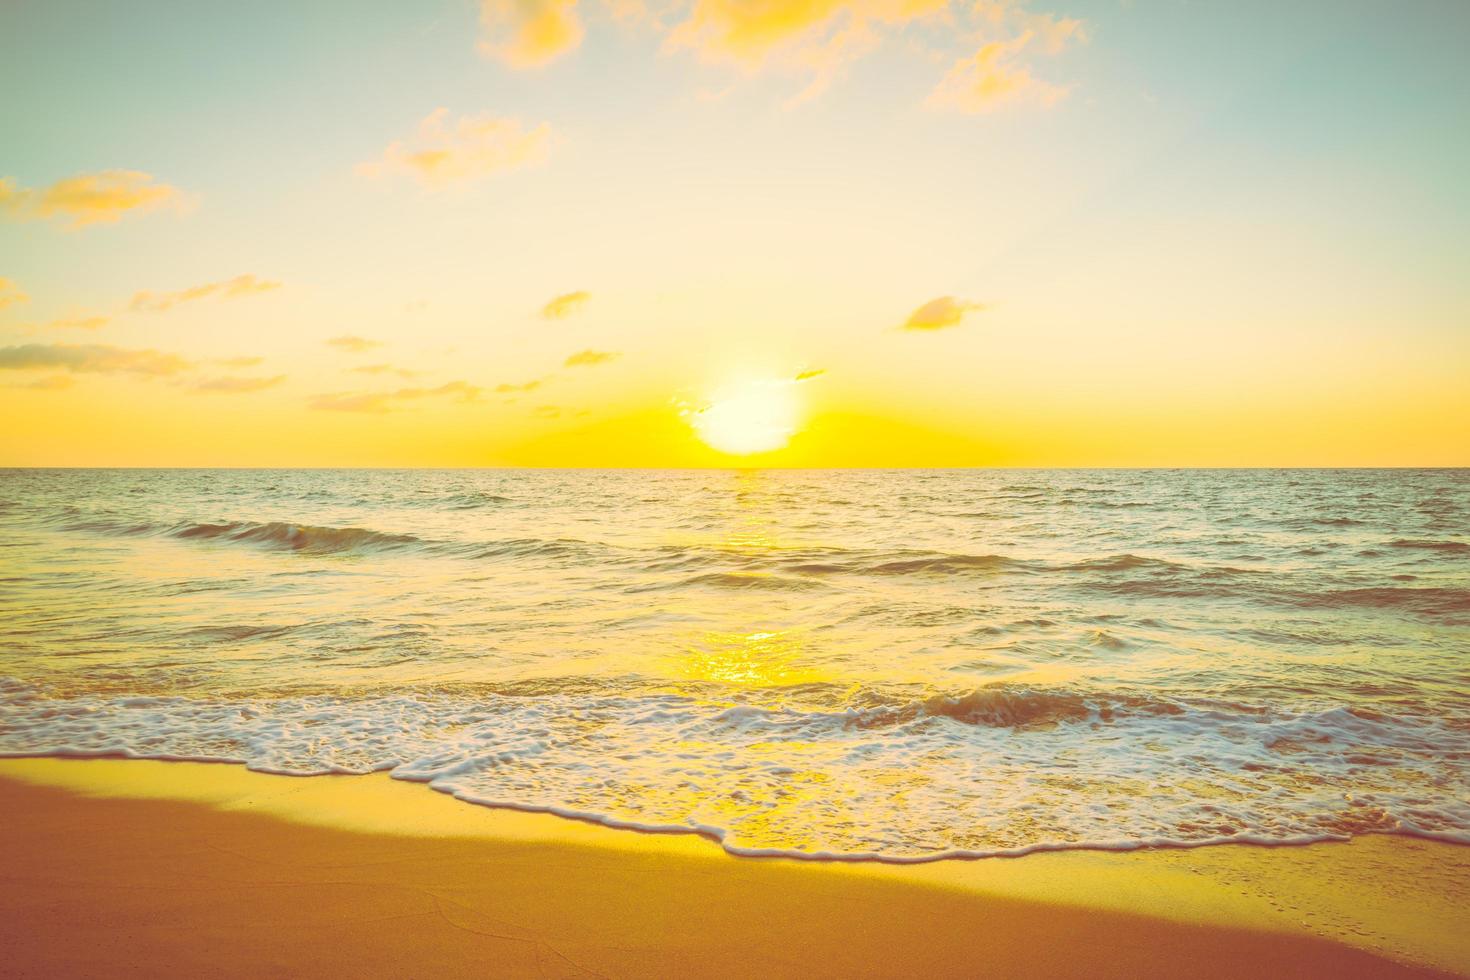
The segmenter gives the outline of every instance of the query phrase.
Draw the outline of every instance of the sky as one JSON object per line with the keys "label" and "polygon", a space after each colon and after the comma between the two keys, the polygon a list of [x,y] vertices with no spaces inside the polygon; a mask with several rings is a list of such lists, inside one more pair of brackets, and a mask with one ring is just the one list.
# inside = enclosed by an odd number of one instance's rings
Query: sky
{"label": "sky", "polygon": [[0,19],[0,465],[203,466],[1470,466],[1470,5],[1458,0],[1291,2],[1145,0],[441,0],[352,3],[8,0]]}

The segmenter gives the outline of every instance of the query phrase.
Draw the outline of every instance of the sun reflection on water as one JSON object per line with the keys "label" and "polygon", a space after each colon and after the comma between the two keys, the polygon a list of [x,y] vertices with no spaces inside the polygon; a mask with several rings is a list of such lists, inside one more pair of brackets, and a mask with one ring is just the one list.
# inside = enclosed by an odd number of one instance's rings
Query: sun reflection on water
{"label": "sun reflection on water", "polygon": [[768,688],[831,681],[831,676],[807,663],[803,644],[789,631],[754,631],[749,633],[705,632],[698,643],[685,648],[678,672],[683,679],[713,682],[751,688]]}

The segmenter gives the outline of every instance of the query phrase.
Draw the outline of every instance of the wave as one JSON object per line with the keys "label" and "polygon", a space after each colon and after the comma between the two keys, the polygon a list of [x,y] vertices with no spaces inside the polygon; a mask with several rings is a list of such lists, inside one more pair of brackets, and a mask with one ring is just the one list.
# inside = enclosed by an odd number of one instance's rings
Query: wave
{"label": "wave", "polygon": [[1337,706],[1309,712],[1217,701],[1164,699],[1137,692],[997,684],[952,695],[902,696],[867,691],[862,698],[887,702],[835,711],[720,703],[655,690],[637,696],[574,688],[501,695],[398,694],[372,697],[316,696],[214,700],[152,695],[53,697],[23,683],[0,680],[0,755],[114,756],[238,763],[260,771],[306,776],[382,772],[476,803],[559,814],[617,827],[702,834],[736,854],[908,862],[1074,848],[1124,849],[1236,842],[1287,844],[1373,833],[1399,833],[1470,843],[1470,809],[1461,792],[1470,774],[1470,734],[1432,718]]}
{"label": "wave", "polygon": [[1166,599],[1193,599],[1268,598],[1278,586],[1267,572],[1228,566],[1202,566],[1131,554],[1122,554],[1102,558],[1086,559],[1054,567],[1062,573],[1082,576],[1080,583],[1086,590],[1121,596]]}
{"label": "wave", "polygon": [[1045,691],[996,685],[957,695],[937,695],[894,708],[874,708],[862,713],[854,723],[861,727],[870,728],[905,724],[920,718],[945,718],[960,724],[998,728],[1030,728],[1099,717],[1105,711],[1111,718],[1112,708],[1091,703],[1080,694],[1066,691]]}
{"label": "wave", "polygon": [[278,521],[187,522],[176,524],[116,521],[104,518],[76,519],[69,515],[57,525],[64,530],[118,537],[160,536],[177,540],[234,544],[319,555],[328,555],[411,552],[469,559],[529,557],[587,560],[606,560],[612,548],[577,539],[517,538],[494,541],[447,541],[360,527],[337,527]]}
{"label": "wave", "polygon": [[499,541],[469,543],[458,545],[444,546],[441,550],[476,559],[511,557],[570,558],[579,559],[596,557],[600,559],[605,548],[580,539],[562,538],[517,538]]}
{"label": "wave", "polygon": [[117,537],[133,537],[159,534],[167,530],[169,526],[160,525],[144,521],[120,521],[101,516],[82,518],[76,517],[80,512],[76,507],[64,508],[50,523],[68,532],[85,532]]}
{"label": "wave", "polygon": [[278,549],[326,554],[373,551],[393,551],[425,546],[425,541],[413,535],[390,533],[355,527],[338,528],[277,522],[228,522],[219,524],[189,524],[177,527],[166,532],[171,537],[187,540],[218,540],[251,544]]}
{"label": "wave", "polygon": [[503,495],[485,492],[462,492],[442,498],[435,502],[452,510],[474,510],[506,504],[513,503],[515,499]]}
{"label": "wave", "polygon": [[806,591],[824,587],[819,581],[771,574],[747,572],[710,572],[675,581],[628,587],[625,591],[632,593],[674,590],[691,587],[697,588],[701,587],[745,591]]}
{"label": "wave", "polygon": [[1444,616],[1470,612],[1470,589],[1447,587],[1368,587],[1311,594],[1300,597],[1304,605],[1334,608],[1394,609],[1437,616]]}
{"label": "wave", "polygon": [[1438,551],[1456,553],[1470,553],[1470,544],[1458,541],[1442,540],[1421,540],[1400,539],[1390,542],[1388,546],[1394,548]]}
{"label": "wave", "polygon": [[865,569],[868,573],[880,575],[898,575],[922,573],[950,573],[966,571],[998,571],[1025,568],[1027,563],[1003,556],[991,554],[981,555],[964,555],[943,554],[931,556],[885,562]]}
{"label": "wave", "polygon": [[1301,529],[1308,529],[1316,527],[1347,527],[1360,526],[1366,523],[1364,520],[1342,516],[1327,518],[1301,518],[1282,522],[1283,526]]}
{"label": "wave", "polygon": [[1096,558],[1086,559],[1060,566],[1062,571],[1089,572],[1107,572],[1128,571],[1144,569],[1156,571],[1190,571],[1190,566],[1164,559],[1140,556],[1129,553]]}
{"label": "wave", "polygon": [[934,574],[952,574],[966,572],[993,572],[1030,569],[1033,563],[997,554],[972,555],[925,552],[902,558],[879,556],[843,562],[816,562],[806,561],[785,566],[790,571],[812,574],[842,574],[891,576]]}
{"label": "wave", "polygon": [[367,550],[397,550],[423,546],[427,543],[414,535],[389,533],[360,527],[332,527],[277,521],[264,522],[244,521],[213,523],[186,522],[177,524],[162,524],[145,521],[121,521],[98,515],[80,519],[63,512],[62,519],[56,522],[63,530],[119,537],[161,536],[181,540],[213,541],[247,544],[274,549],[331,554]]}
{"label": "wave", "polygon": [[[1118,596],[1161,599],[1235,599],[1281,606],[1398,611],[1402,614],[1445,622],[1460,622],[1470,610],[1470,589],[1445,586],[1368,585],[1360,588],[1304,590],[1289,577],[1268,570],[1216,565],[1197,565],[1128,552],[1064,562],[1030,560],[999,554],[962,554],[928,551],[886,552],[833,549],[824,554],[772,552],[743,553],[724,546],[659,546],[651,549],[625,548],[580,539],[523,537],[494,541],[445,541],[363,527],[337,527],[277,521],[188,522],[170,525],[126,520],[104,513],[85,514],[68,507],[52,520],[66,530],[122,537],[162,536],[176,540],[238,545],[319,556],[418,554],[470,560],[532,560],[558,567],[630,567],[657,579],[623,586],[626,593],[708,589],[736,591],[802,592],[826,587],[825,578],[843,576],[899,579],[967,575],[1077,576],[1077,587]],[[1451,540],[1405,539],[1393,541],[1391,547],[1457,556],[1470,551],[1470,546]],[[670,578],[678,569],[703,569],[697,574]],[[1120,643],[1103,640],[1093,645],[1120,650]]]}

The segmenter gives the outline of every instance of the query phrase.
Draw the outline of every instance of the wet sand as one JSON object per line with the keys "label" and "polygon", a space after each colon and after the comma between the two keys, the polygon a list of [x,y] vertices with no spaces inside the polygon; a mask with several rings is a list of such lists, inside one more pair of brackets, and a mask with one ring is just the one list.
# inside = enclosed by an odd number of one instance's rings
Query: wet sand
{"label": "wet sand", "polygon": [[10,976],[157,975],[667,976],[672,975],[865,976],[1406,976],[1470,971],[1470,848],[1397,837],[1289,848],[1232,846],[1123,853],[1074,852],[912,866],[853,865],[732,858],[701,837],[628,833],[543,815],[473,807],[387,776],[292,778],[251,773],[239,767],[114,760],[0,759],[0,811],[5,814],[5,858],[0,864],[0,972]]}

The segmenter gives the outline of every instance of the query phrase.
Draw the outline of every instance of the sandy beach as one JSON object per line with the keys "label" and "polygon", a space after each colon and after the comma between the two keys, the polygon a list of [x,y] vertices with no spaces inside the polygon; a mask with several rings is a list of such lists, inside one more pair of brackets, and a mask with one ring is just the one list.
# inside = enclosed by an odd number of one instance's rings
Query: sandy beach
{"label": "sandy beach", "polygon": [[638,834],[543,815],[475,807],[385,776],[300,779],[259,774],[229,766],[144,761],[22,759],[0,761],[0,804],[7,815],[7,856],[0,874],[0,952],[7,975],[483,975],[588,976],[749,975],[1240,976],[1402,976],[1470,973],[1464,909],[1470,906],[1470,849],[1390,836],[1290,849],[1232,846],[1124,853],[1074,852],[908,866],[736,859],[698,837]]}

